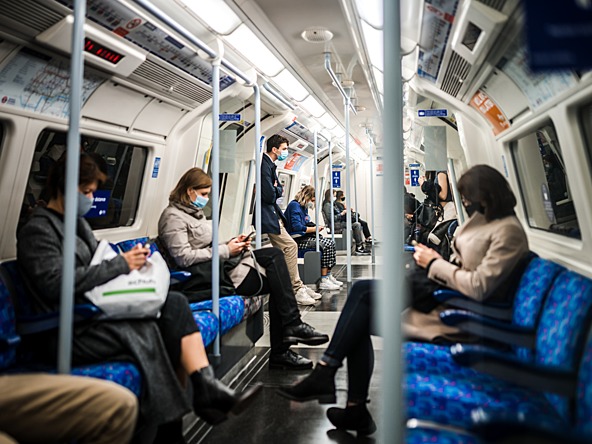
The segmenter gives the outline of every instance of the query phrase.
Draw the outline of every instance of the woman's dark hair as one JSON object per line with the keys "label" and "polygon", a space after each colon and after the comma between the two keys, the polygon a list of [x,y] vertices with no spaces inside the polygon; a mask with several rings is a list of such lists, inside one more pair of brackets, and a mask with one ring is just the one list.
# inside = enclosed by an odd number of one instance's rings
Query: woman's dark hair
{"label": "woman's dark hair", "polygon": [[331,188],[327,188],[324,194],[324,198],[323,203],[327,202],[331,202],[332,193]]}
{"label": "woman's dark hair", "polygon": [[[108,177],[101,170],[91,155],[84,153],[80,155],[79,174],[79,186],[92,184],[97,182],[99,188]],[[65,190],[66,160],[66,156],[62,156],[53,166],[49,174],[47,182],[47,190],[51,198],[58,198],[60,194],[64,196]]]}
{"label": "woman's dark hair", "polygon": [[344,195],[344,191],[340,190],[339,189],[336,193],[336,200],[338,201],[342,200],[341,199]]}
{"label": "woman's dark hair", "polygon": [[191,202],[187,193],[187,190],[192,189],[196,190],[208,188],[212,185],[212,180],[202,169],[195,167],[185,172],[178,182],[174,189],[170,194],[169,199],[171,202],[175,202],[190,206]]}
{"label": "woman's dark hair", "polygon": [[473,204],[481,204],[484,208],[484,215],[487,221],[505,217],[514,214],[514,208],[517,202],[514,194],[511,189],[509,184],[499,171],[487,165],[476,165],[465,172],[458,182],[458,189],[461,195],[468,201]]}

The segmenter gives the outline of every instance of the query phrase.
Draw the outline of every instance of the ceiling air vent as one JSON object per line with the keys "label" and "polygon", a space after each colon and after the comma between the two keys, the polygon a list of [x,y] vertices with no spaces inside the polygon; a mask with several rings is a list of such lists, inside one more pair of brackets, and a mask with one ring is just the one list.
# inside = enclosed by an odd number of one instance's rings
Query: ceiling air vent
{"label": "ceiling air vent", "polygon": [[201,104],[212,98],[211,92],[201,86],[197,82],[193,82],[174,72],[150,60],[147,60],[132,73],[130,78],[146,85],[161,92],[170,97],[174,97],[192,105]]}
{"label": "ceiling air vent", "polygon": [[455,52],[451,51],[451,56],[444,75],[441,87],[441,90],[457,98],[457,96],[462,86],[468,75],[472,65]]}
{"label": "ceiling air vent", "polygon": [[[32,37],[54,25],[61,20],[65,16],[49,8],[36,0],[0,0],[0,23]],[[15,29],[15,25],[20,25],[16,28]]]}
{"label": "ceiling air vent", "polygon": [[480,2],[489,7],[498,11],[502,11],[506,3],[506,0],[479,0]]}

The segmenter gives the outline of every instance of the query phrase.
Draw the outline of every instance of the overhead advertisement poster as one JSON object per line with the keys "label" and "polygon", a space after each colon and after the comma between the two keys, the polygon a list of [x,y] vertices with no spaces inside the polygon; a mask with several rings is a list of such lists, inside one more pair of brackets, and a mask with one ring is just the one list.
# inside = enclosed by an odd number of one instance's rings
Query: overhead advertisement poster
{"label": "overhead advertisement poster", "polygon": [[484,91],[478,90],[471,100],[469,105],[481,113],[489,122],[492,125],[494,134],[496,135],[512,126],[505,115],[501,110],[489,97]]}
{"label": "overhead advertisement poster", "polygon": [[502,60],[498,66],[518,87],[525,95],[533,109],[538,107],[563,91],[576,85],[578,80],[576,76],[573,72],[568,70],[539,73],[538,74],[531,71],[528,65],[527,54],[522,44],[518,41],[508,51],[508,58]]}
{"label": "overhead advertisement poster", "polygon": [[[54,59],[27,49],[23,49],[0,70],[0,103],[15,106],[21,109],[60,118],[69,118],[70,81],[70,63],[65,60]],[[84,76],[82,90],[82,105],[104,80],[103,78],[86,72]]]}
{"label": "overhead advertisement poster", "polygon": [[425,0],[424,12],[422,22],[422,29],[419,46],[418,67],[417,73],[421,77],[436,81],[442,62],[446,45],[455,16],[456,11],[458,4],[458,0]]}
{"label": "overhead advertisement poster", "polygon": [[[132,42],[184,71],[208,85],[211,84],[212,69],[209,63],[197,56],[194,50],[189,48],[149,22],[138,16],[126,6],[109,0],[87,0],[87,17],[121,37]],[[236,81],[228,75],[221,74],[220,81],[220,90],[224,89]],[[66,6],[72,8],[73,0],[58,0]]]}

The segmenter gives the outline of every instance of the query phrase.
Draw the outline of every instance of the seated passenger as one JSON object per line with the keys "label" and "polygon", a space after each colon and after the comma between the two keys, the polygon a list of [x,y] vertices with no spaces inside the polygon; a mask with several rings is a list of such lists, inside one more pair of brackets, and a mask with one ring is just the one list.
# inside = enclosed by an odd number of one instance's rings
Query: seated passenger
{"label": "seated passenger", "polygon": [[[356,213],[352,208],[352,221],[359,222],[361,225],[366,244],[372,244],[372,237],[369,228],[368,223],[361,218],[358,212],[358,217],[356,220]],[[342,212],[347,209],[345,204],[346,198],[342,190],[338,190],[336,193],[335,207],[336,206],[340,212]]]}
{"label": "seated passenger", "polygon": [[[479,301],[495,299],[511,283],[513,271],[528,253],[527,238],[513,210],[516,200],[506,180],[497,170],[485,165],[478,165],[468,170],[459,180],[458,185],[465,208],[470,217],[458,231],[454,245],[456,257],[452,262],[447,262],[436,252],[422,245],[417,245],[414,257],[416,263],[434,283],[434,290],[440,283]],[[328,347],[311,374],[295,385],[279,389],[278,394],[300,402],[317,399],[325,403],[335,402],[335,389],[334,376],[343,361],[347,357],[348,379],[348,401],[345,409],[332,408],[327,411],[327,415],[332,424],[339,429],[356,430],[362,434],[372,434],[377,427],[366,407],[369,385],[374,363],[373,350],[370,336],[377,331],[371,320],[376,289],[374,281],[367,280],[355,283],[349,294]],[[426,314],[409,307],[403,314],[403,330],[408,335],[430,339],[441,336],[458,334],[458,330],[440,323],[438,317],[442,307],[438,306]],[[411,300],[416,298],[414,282],[411,282]]]}
{"label": "seated passenger", "polygon": [[96,444],[129,443],[135,427],[138,410],[138,401],[132,392],[112,382],[91,378],[66,375],[31,374],[0,375],[0,443],[3,443],[2,432],[20,442],[44,444],[58,442],[70,442]]}
{"label": "seated passenger", "polygon": [[[315,201],[315,188],[307,184],[297,193],[294,199],[289,203],[285,213],[287,224],[286,228],[289,234],[293,236],[298,235],[295,239],[299,249],[312,249],[316,248],[316,226],[310,219],[307,210],[313,208]],[[337,290],[344,284],[331,276],[331,269],[336,263],[336,250],[334,240],[327,238],[323,238],[319,233],[319,246],[321,250],[321,280],[319,284],[319,290]],[[321,230],[325,227],[318,227]]]}
{"label": "seated passenger", "polygon": [[[342,233],[346,225],[346,217],[347,212],[345,209],[340,211],[335,204],[335,196],[331,194],[331,190],[327,189],[325,193],[322,209],[323,216],[327,226],[330,228],[331,226],[330,222],[333,217],[335,234]],[[371,252],[364,247],[364,244],[361,224],[352,220],[352,227],[353,235],[356,246],[355,251],[356,255],[369,255]]]}
{"label": "seated passenger", "polygon": [[[141,371],[143,386],[140,408],[141,424],[158,426],[167,423],[179,423],[177,440],[181,432],[180,418],[192,409],[206,421],[214,424],[223,421],[230,411],[238,412],[256,394],[260,386],[253,387],[240,394],[235,393],[215,378],[208,361],[201,336],[185,297],[181,293],[170,292],[158,319],[110,320],[81,322],[73,327],[72,365],[86,365],[115,360],[127,360],[136,364]],[[40,313],[57,311],[60,307],[64,234],[64,220],[65,158],[56,163],[48,178],[49,201],[46,208],[37,208],[18,233],[17,252],[18,265],[29,291],[33,308]],[[142,268],[150,251],[139,246],[110,260],[94,265],[90,263],[98,244],[88,223],[82,216],[91,209],[94,193],[104,177],[91,156],[83,153],[80,158],[75,276],[75,303],[89,303],[83,293],[120,275]],[[54,360],[57,354],[58,330],[39,335],[35,342],[36,351],[47,359]],[[185,390],[178,376],[189,375],[193,388],[194,395],[191,405],[185,397]],[[174,442],[170,437],[164,437],[165,442]]]}
{"label": "seated passenger", "polygon": [[[271,354],[269,363],[271,368],[295,369],[312,368],[312,362],[290,350],[289,346],[299,343],[318,345],[329,341],[328,335],[320,333],[301,320],[285,259],[282,251],[275,247],[249,251],[251,241],[243,234],[219,245],[220,259],[242,256],[240,260],[228,273],[238,295],[251,296],[270,293],[269,303]],[[200,168],[192,168],[183,175],[170,195],[168,207],[161,214],[158,225],[159,238],[180,268],[188,268],[201,262],[210,261],[212,257],[212,223],[206,219],[202,209],[207,204],[212,182],[209,176]]]}

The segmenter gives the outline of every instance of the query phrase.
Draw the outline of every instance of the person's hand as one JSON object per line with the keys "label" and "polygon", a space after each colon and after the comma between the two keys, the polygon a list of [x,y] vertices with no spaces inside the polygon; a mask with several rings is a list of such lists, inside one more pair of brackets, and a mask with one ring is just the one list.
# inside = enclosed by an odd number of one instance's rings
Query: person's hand
{"label": "person's hand", "polygon": [[236,256],[242,252],[245,247],[246,243],[245,241],[239,240],[239,237],[230,240],[227,244],[229,248],[230,254],[230,256]]}
{"label": "person's hand", "polygon": [[344,210],[340,213],[342,216],[346,214],[346,212],[348,211]]}
{"label": "person's hand", "polygon": [[319,226],[319,231],[322,231],[325,227],[326,226]]}
{"label": "person's hand", "polygon": [[149,248],[144,248],[141,244],[137,244],[134,248],[127,252],[121,254],[125,259],[129,267],[130,271],[140,269],[146,263],[146,259],[150,252]]}
{"label": "person's hand", "polygon": [[439,253],[432,249],[422,244],[416,244],[415,247],[415,251],[413,257],[416,262],[416,264],[422,268],[426,268],[430,262],[434,259],[442,259],[442,257]]}

